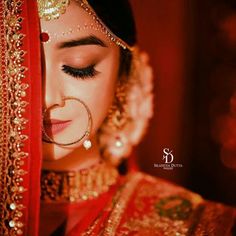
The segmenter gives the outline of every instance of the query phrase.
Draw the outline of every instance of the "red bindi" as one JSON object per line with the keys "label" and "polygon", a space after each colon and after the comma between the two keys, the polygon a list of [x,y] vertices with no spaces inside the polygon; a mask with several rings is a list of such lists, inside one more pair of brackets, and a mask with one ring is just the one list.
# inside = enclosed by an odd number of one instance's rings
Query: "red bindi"
{"label": "red bindi", "polygon": [[48,33],[44,32],[43,31],[40,35],[40,40],[43,42],[47,42],[49,40],[49,36]]}

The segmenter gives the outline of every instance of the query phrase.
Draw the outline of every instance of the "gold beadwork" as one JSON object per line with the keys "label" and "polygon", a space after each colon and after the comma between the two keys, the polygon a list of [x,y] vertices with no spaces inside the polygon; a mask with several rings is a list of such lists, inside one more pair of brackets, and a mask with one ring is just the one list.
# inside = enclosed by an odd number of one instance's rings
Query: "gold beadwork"
{"label": "gold beadwork", "polygon": [[100,31],[100,27],[94,23],[86,23],[86,22],[83,24],[79,24],[73,27],[74,28],[69,28],[62,31],[58,33],[52,33],[42,28],[42,32],[45,33],[47,33],[49,37],[49,39],[43,43],[48,43],[52,41],[52,40],[56,41],[64,39],[66,37],[71,34],[85,30],[87,30],[91,29],[95,31]]}
{"label": "gold beadwork", "polygon": [[113,104],[112,105],[108,111],[108,114],[106,118],[107,125],[114,130],[121,130],[126,125],[130,118],[128,113],[127,100],[127,93],[130,86],[129,82],[126,82],[118,81],[116,88]]}
{"label": "gold beadwork", "polygon": [[38,4],[39,17],[42,19],[47,20],[57,19],[59,18],[61,14],[65,13],[66,9],[69,4],[69,0],[37,0]]}
{"label": "gold beadwork", "polygon": [[104,162],[102,162],[96,165],[95,165],[88,169],[84,169],[77,171],[54,171],[44,170],[42,171],[41,186],[41,200],[47,202],[75,202],[83,200],[92,199],[98,197],[102,193],[107,192],[110,186],[116,183],[118,176],[118,172],[116,168]]}
{"label": "gold beadwork", "polygon": [[18,14],[22,11],[21,7],[23,1],[19,0],[6,1],[2,0],[0,4],[0,19],[1,23],[0,36],[1,41],[0,46],[0,66],[1,64],[0,73],[1,82],[0,85],[0,95],[1,93],[0,104],[1,111],[0,122],[1,143],[0,152],[0,171],[1,175],[0,188],[2,191],[0,202],[1,208],[0,235],[8,235],[10,236],[23,234],[23,229],[18,229],[23,227],[23,223],[20,221],[23,214],[24,207],[21,203],[26,187],[20,186],[24,176],[27,172],[22,169],[23,162],[23,158],[27,157],[28,153],[23,150],[25,140],[29,137],[23,133],[27,120],[24,116],[24,109],[27,105],[27,101],[24,101],[28,84],[24,83],[26,69],[22,64],[24,60],[26,52],[22,48],[24,36],[21,31],[23,18]]}
{"label": "gold beadwork", "polygon": [[[76,0],[80,5],[82,9],[83,9],[91,16],[93,21],[94,21],[94,25],[91,27],[95,30],[99,30],[107,36],[110,40],[110,41],[123,48],[124,49],[128,49],[133,52],[133,47],[130,46],[124,41],[113,33],[103,22],[97,15],[93,9],[86,0]],[[37,0],[38,4],[39,17],[42,19],[46,20],[50,20],[59,18],[60,16],[66,12],[66,8],[67,8],[69,4],[69,0]],[[66,33],[70,33],[78,29],[75,29],[77,28],[73,29],[69,29]],[[49,36],[49,41],[50,39],[50,32],[47,32]]]}
{"label": "gold beadwork", "polygon": [[90,5],[87,0],[75,0],[80,3],[80,5],[92,18],[97,26],[100,28],[101,32],[105,34],[111,41],[112,42],[116,43],[116,44],[124,49],[128,49],[131,51],[133,51],[133,47],[129,46],[126,42],[121,39],[110,30],[97,15],[96,13]]}
{"label": "gold beadwork", "polygon": [[117,229],[119,225],[123,214],[135,189],[142,178],[142,174],[139,172],[133,174],[130,174],[130,179],[129,179],[120,193],[117,197],[116,202],[113,206],[114,206],[108,219],[104,231],[104,236],[115,236],[116,232]]}
{"label": "gold beadwork", "polygon": [[[108,207],[104,208],[107,210],[109,209],[109,215],[105,225],[104,226],[102,235],[107,236],[111,236],[116,235],[116,231],[120,223],[122,215],[124,212],[130,200],[133,193],[134,193],[135,189],[142,178],[142,174],[139,172],[135,172],[137,173],[132,173],[127,176],[127,178],[125,182],[119,189],[113,198],[111,203],[110,203]],[[91,235],[89,236],[98,235],[93,232],[93,229],[97,227],[96,226],[100,220],[99,216],[93,223],[86,231],[82,233],[82,236],[86,236]],[[100,217],[103,215],[101,213]]]}

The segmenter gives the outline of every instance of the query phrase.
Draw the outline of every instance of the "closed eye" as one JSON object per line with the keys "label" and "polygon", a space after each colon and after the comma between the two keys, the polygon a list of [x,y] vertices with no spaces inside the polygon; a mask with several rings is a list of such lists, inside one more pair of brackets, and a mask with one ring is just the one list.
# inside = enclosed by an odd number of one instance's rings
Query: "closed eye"
{"label": "closed eye", "polygon": [[88,67],[80,68],[75,68],[70,66],[64,65],[62,67],[63,72],[75,78],[79,78],[84,79],[93,77],[99,72],[94,69],[95,65],[93,64],[89,66]]}

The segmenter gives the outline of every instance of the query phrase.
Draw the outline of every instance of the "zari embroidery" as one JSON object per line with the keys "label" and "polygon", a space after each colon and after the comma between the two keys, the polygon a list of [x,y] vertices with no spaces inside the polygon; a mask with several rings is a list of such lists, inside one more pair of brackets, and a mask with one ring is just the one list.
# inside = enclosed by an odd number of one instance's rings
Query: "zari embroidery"
{"label": "zari embroidery", "polygon": [[134,191],[138,183],[141,179],[142,178],[142,174],[138,172],[132,176],[130,181],[126,183],[123,190],[122,190],[118,199],[114,205],[114,207],[109,218],[105,227],[105,231],[103,235],[106,236],[111,236],[116,234],[116,231],[119,225],[122,215],[125,210],[130,199],[132,194]]}
{"label": "zari embroidery", "polygon": [[[152,236],[183,236],[216,235],[229,235],[234,222],[234,210],[221,204],[213,203],[205,201],[198,195],[183,188],[169,183],[157,178],[153,178],[140,172],[135,174],[131,175],[116,193],[114,199],[95,220],[94,222],[83,235],[90,236],[109,236],[113,235],[120,236],[131,235],[142,236],[147,235]],[[172,209],[171,214],[160,213],[160,209]],[[160,203],[157,210],[156,203]],[[181,210],[184,215],[180,214]],[[177,209],[178,205],[181,208]]]}
{"label": "zari embroidery", "polygon": [[202,198],[198,195],[189,192],[180,187],[175,186],[153,178],[147,175],[143,175],[142,181],[140,181],[137,192],[134,192],[135,196],[129,207],[133,209],[121,224],[116,234],[118,236],[131,235],[129,234],[139,235],[176,236],[176,235],[181,236],[187,235],[190,222],[190,217],[192,216],[193,210],[197,208],[198,204],[202,202]]}
{"label": "zari embroidery", "polygon": [[39,13],[40,18],[47,20],[56,19],[58,19],[61,14],[65,13],[67,7],[69,3],[69,0],[37,0],[38,3]]}
{"label": "zari embroidery", "polygon": [[159,216],[156,212],[153,211],[153,212],[136,217],[128,219],[122,226],[117,234],[117,236],[122,236],[136,233],[135,235],[146,235],[167,236],[186,236],[187,234],[188,229],[187,225],[184,221],[180,220],[172,221],[171,219]]}
{"label": "zari embroidery", "polygon": [[22,64],[24,60],[25,51],[22,48],[24,35],[21,32],[23,18],[20,17],[22,0],[8,0],[10,1],[1,0],[0,5],[1,23],[1,49],[1,83],[0,87],[1,99],[1,118],[0,122],[1,128],[1,142],[0,153],[1,157],[0,162],[1,186],[1,209],[0,234],[12,236],[15,235],[22,235],[24,226],[22,222],[23,212],[24,207],[22,203],[23,194],[26,190],[22,184],[24,175],[27,173],[23,170],[24,160],[28,155],[28,153],[24,151],[24,143],[28,138],[28,136],[24,134],[25,125],[27,124],[27,120],[24,116],[25,108],[28,104],[25,100],[26,92],[28,84],[24,83],[25,73],[26,70]]}
{"label": "zari embroidery", "polygon": [[158,203],[156,203],[155,207],[158,212],[159,215],[165,217],[167,217],[173,220],[183,220],[188,219],[192,211],[192,206],[191,201],[190,201],[187,199],[177,195],[172,195],[168,197],[160,200]]}
{"label": "zari embroidery", "polygon": [[[105,225],[103,226],[101,231],[98,235],[107,236],[111,236],[116,235],[116,231],[120,223],[121,218],[133,193],[135,189],[142,177],[142,173],[136,173],[126,177],[128,178],[124,185],[123,184],[114,197],[112,203],[107,207],[103,210],[111,212],[110,213],[110,214]],[[94,222],[87,230],[87,231],[82,234],[84,236],[95,236],[94,231],[93,233],[94,228],[98,225],[100,218],[102,215],[101,213],[99,216]]]}
{"label": "zari embroidery", "polygon": [[8,140],[8,136],[7,138],[8,131],[7,116],[8,112],[7,101],[7,87],[6,66],[5,61],[6,49],[5,34],[5,30],[4,23],[3,25],[5,15],[3,14],[5,13],[4,8],[4,3],[5,2],[1,1],[0,6],[0,25],[1,23],[0,32],[0,48],[1,52],[0,59],[0,67],[1,65],[0,74],[0,94],[1,98],[0,103],[0,139],[1,146],[0,147],[0,174],[1,176],[0,187],[0,233],[2,236],[7,229],[4,223],[3,219],[5,219],[5,213],[7,210],[5,205],[6,193],[4,190],[5,185],[6,187],[7,175],[7,160]]}

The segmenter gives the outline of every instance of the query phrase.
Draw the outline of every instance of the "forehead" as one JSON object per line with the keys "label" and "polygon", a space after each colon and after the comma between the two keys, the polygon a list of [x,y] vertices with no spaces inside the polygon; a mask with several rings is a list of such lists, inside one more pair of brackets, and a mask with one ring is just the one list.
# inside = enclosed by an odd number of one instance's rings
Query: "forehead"
{"label": "forehead", "polygon": [[60,15],[59,19],[56,19],[48,21],[44,20],[40,20],[42,32],[48,32],[50,36],[50,42],[58,42],[73,39],[76,37],[81,36],[81,37],[89,35],[93,35],[97,36],[103,40],[109,42],[108,38],[102,32],[100,28],[96,23],[92,16],[87,13],[78,3],[74,1],[70,1],[70,3],[66,10],[65,14]]}

